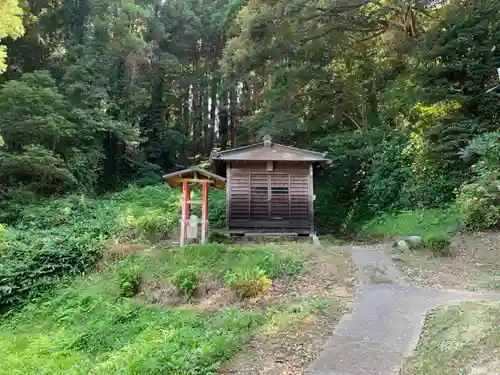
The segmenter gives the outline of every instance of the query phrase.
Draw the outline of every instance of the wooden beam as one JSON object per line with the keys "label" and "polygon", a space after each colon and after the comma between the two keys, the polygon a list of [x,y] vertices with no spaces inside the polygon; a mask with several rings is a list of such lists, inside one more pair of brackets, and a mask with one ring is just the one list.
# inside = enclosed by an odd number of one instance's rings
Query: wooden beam
{"label": "wooden beam", "polygon": [[184,183],[185,182],[207,184],[214,184],[216,181],[208,179],[187,178],[174,178],[173,181],[176,182]]}

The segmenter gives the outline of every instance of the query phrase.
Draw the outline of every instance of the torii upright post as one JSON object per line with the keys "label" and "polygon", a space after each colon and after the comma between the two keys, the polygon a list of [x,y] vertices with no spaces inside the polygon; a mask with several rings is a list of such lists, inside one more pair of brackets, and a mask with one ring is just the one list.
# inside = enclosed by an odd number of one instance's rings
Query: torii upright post
{"label": "torii upright post", "polygon": [[182,186],[183,190],[181,204],[181,222],[180,239],[179,243],[181,247],[185,245],[187,238],[188,229],[189,223],[190,199],[190,192],[188,182],[186,180],[182,182]]}
{"label": "torii upright post", "polygon": [[208,187],[206,182],[205,181],[202,185],[202,220],[201,243],[204,244],[206,243],[208,234]]}

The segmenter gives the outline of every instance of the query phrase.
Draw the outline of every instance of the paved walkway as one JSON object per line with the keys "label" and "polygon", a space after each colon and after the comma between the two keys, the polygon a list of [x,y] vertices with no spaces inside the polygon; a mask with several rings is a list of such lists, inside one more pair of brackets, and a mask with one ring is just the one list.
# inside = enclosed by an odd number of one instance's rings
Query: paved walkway
{"label": "paved walkway", "polygon": [[456,291],[440,291],[410,287],[401,272],[395,268],[391,261],[382,250],[357,247],[340,247],[344,251],[350,253],[358,268],[358,276],[360,283],[351,307],[351,313],[344,316],[336,328],[332,337],[328,340],[319,356],[310,366],[307,373],[311,375],[392,375],[398,371],[404,358],[410,355],[417,344],[426,314],[429,310],[445,304],[452,304],[464,301],[495,300],[500,301],[500,293],[479,293]]}

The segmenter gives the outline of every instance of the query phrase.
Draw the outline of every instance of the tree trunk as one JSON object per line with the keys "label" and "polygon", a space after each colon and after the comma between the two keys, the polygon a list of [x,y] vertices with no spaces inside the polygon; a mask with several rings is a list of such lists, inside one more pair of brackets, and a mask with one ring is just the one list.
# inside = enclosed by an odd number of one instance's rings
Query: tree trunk
{"label": "tree trunk", "polygon": [[190,101],[189,102],[190,96],[189,84],[185,84],[182,96],[183,97],[182,102],[182,125],[184,137],[186,141],[186,146],[183,150],[183,154],[182,158],[185,166],[189,165],[189,152],[190,128],[190,111],[189,107]]}
{"label": "tree trunk", "polygon": [[238,82],[234,81],[231,83],[230,96],[230,128],[231,144],[231,148],[235,148],[236,146],[236,130],[237,114],[238,116],[237,109],[237,83]]}
{"label": "tree trunk", "polygon": [[217,98],[217,94],[218,82],[217,77],[213,74],[211,79],[210,96],[211,103],[210,104],[210,126],[208,130],[207,152],[209,152],[213,149],[214,145],[215,137],[215,129],[217,121],[216,118]]}

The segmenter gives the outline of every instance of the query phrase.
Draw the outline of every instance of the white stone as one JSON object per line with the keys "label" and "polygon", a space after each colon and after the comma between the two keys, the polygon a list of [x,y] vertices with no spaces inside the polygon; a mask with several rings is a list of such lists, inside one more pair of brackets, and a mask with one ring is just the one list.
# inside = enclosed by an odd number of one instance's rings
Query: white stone
{"label": "white stone", "polygon": [[320,247],[322,246],[319,239],[317,235],[313,235],[312,237],[313,245],[315,246]]}
{"label": "white stone", "polygon": [[191,215],[189,219],[188,231],[187,235],[188,239],[196,239],[198,234],[198,225],[199,221],[197,216],[195,215]]}
{"label": "white stone", "polygon": [[408,244],[405,240],[401,240],[397,242],[397,248],[401,249],[402,250],[409,250],[409,248]]}
{"label": "white stone", "polygon": [[419,246],[422,242],[422,240],[420,236],[411,236],[406,238],[406,241],[410,243],[410,245],[415,246]]}

